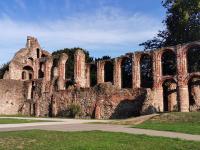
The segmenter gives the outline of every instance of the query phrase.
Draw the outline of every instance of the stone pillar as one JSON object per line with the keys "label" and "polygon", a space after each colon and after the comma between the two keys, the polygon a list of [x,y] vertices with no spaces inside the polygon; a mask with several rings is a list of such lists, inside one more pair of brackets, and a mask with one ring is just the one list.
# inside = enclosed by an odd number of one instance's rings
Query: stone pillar
{"label": "stone pillar", "polygon": [[162,73],[161,62],[161,58],[160,51],[154,51],[153,54],[153,85],[154,97],[154,101],[156,104],[157,108],[159,112],[163,112],[164,111],[163,96],[162,78]]}
{"label": "stone pillar", "polygon": [[74,77],[75,81],[77,84],[78,85],[81,87],[85,87],[86,85],[86,69],[85,58],[85,54],[82,50],[78,50],[75,52],[74,59]]}
{"label": "stone pillar", "polygon": [[187,75],[187,64],[186,55],[186,51],[183,47],[179,46],[177,46],[177,74],[178,90],[178,98],[180,106],[180,111],[183,112],[188,112],[189,110],[189,97],[188,86],[186,81]]}
{"label": "stone pillar", "polygon": [[66,73],[65,69],[65,65],[68,58],[67,54],[63,53],[62,53],[59,59],[58,66],[58,90],[65,90],[65,71]]}
{"label": "stone pillar", "polygon": [[87,64],[86,67],[86,87],[88,87],[89,89],[90,85],[90,81],[91,83],[90,78],[90,64]]}
{"label": "stone pillar", "polygon": [[133,56],[132,61],[133,59],[132,64],[132,87],[135,88],[140,88],[141,84],[141,80],[140,69],[140,57],[141,57],[139,53],[134,53]]}
{"label": "stone pillar", "polygon": [[102,83],[104,83],[104,62],[100,61],[98,61],[97,64],[97,84]]}
{"label": "stone pillar", "polygon": [[45,68],[44,73],[45,81],[51,81],[51,71],[53,63],[53,62],[52,58],[48,58],[45,64]]}
{"label": "stone pillar", "polygon": [[120,89],[122,87],[121,72],[121,63],[122,59],[120,58],[115,58],[114,61],[114,85],[118,88]]}

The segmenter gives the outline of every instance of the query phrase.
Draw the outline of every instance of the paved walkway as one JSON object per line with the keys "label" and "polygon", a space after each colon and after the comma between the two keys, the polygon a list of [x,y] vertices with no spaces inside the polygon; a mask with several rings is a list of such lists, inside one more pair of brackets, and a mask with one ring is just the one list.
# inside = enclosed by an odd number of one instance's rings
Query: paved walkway
{"label": "paved walkway", "polygon": [[[187,140],[200,141],[200,135],[193,135],[181,133],[162,131],[158,131],[146,129],[141,129],[131,128],[128,126],[120,125],[100,124],[85,124],[88,122],[101,122],[106,120],[83,120],[69,119],[65,119],[61,122],[38,122],[34,123],[14,124],[6,124],[8,125],[2,124],[0,126],[0,131],[2,132],[7,131],[11,131],[30,130],[37,129],[44,130],[63,131],[92,131],[97,130],[101,131],[118,132],[122,132],[132,134],[143,134],[151,136],[157,136],[173,138],[177,138]],[[41,120],[48,119],[52,120],[53,119],[47,118],[38,118]],[[29,118],[32,119],[39,119],[37,118]]]}

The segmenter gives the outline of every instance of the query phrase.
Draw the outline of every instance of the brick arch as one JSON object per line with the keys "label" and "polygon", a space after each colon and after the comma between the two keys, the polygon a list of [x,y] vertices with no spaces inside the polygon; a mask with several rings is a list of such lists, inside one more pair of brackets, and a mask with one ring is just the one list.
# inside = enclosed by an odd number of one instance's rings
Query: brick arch
{"label": "brick arch", "polygon": [[198,111],[200,108],[200,73],[193,73],[195,74],[191,74],[188,78],[188,84],[189,100],[189,110],[192,111]]}
{"label": "brick arch", "polygon": [[200,72],[196,72],[192,73],[188,74],[188,75],[184,82],[187,86],[189,82],[192,78],[198,77],[196,78],[200,77]]}
{"label": "brick arch", "polygon": [[23,68],[22,75],[22,79],[25,80],[29,80],[33,79],[34,73],[33,68],[31,66],[27,65],[26,64]]}
{"label": "brick arch", "polygon": [[162,83],[163,93],[163,110],[166,111],[178,111],[178,107],[177,92],[178,94],[177,89],[177,84],[176,80],[173,79],[175,78],[172,78],[168,77],[170,78],[165,78]]}
{"label": "brick arch", "polygon": [[188,50],[195,47],[200,47],[200,42],[196,42],[188,44],[187,44],[182,47],[182,51],[186,52],[184,53],[187,54]]}
{"label": "brick arch", "polygon": [[172,80],[177,83],[177,81],[176,77],[168,76],[164,76],[166,77],[162,77],[161,84],[161,85],[167,80]]}
{"label": "brick arch", "polygon": [[161,49],[159,51],[159,57],[161,58],[163,54],[164,53],[170,51],[170,52],[174,52],[176,55],[176,49],[174,48],[169,48],[171,47],[167,48],[169,47]]}

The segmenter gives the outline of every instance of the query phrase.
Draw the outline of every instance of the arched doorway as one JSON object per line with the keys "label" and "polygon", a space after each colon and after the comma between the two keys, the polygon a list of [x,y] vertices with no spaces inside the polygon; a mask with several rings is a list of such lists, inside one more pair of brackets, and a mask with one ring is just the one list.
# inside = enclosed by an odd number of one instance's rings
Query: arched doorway
{"label": "arched doorway", "polygon": [[152,70],[153,72],[152,65],[153,67],[152,58],[149,54],[143,54],[140,59],[140,71],[141,83],[141,87],[144,88],[152,88],[153,86],[153,77]]}
{"label": "arched doorway", "polygon": [[121,66],[121,78],[122,88],[132,88],[132,59],[128,57],[126,57],[122,59]]}
{"label": "arched doorway", "polygon": [[189,107],[190,111],[196,111],[200,110],[200,76],[194,76],[193,78],[192,76],[188,82],[189,100]]}
{"label": "arched doorway", "polygon": [[163,109],[165,112],[178,111],[177,93],[177,83],[172,79],[168,79],[164,81],[162,85],[163,89]]}
{"label": "arched doorway", "polygon": [[163,76],[172,75],[176,75],[176,55],[173,51],[169,50],[166,50],[162,55],[161,59],[162,65],[162,74]]}

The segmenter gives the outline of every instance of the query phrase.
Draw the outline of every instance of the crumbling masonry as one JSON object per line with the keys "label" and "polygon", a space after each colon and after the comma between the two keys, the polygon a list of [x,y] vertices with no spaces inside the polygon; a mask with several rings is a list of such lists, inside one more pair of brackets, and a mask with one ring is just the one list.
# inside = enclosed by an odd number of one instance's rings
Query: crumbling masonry
{"label": "crumbling masonry", "polygon": [[[190,52],[200,53],[200,41],[154,50],[129,53],[111,60],[101,60],[87,64],[84,52],[81,50],[77,50],[74,55],[74,84],[71,86],[67,86],[68,79],[66,79],[67,70],[66,65],[68,62],[68,55],[64,53],[60,55],[58,62],[54,65],[54,59],[52,55],[41,48],[36,38],[32,37],[27,37],[26,47],[17,52],[9,65],[9,69],[5,72],[4,77],[0,82],[0,114],[22,114],[38,116],[64,116],[67,114],[70,104],[75,103],[81,107],[81,113],[78,117],[89,118],[124,118],[136,115],[168,111],[178,111],[182,112],[197,111],[200,109],[200,70],[192,70],[189,65],[190,57],[188,57]],[[129,62],[129,74],[130,78],[126,78],[124,74],[124,69],[128,69],[122,65]],[[91,81],[91,71],[95,67],[96,77],[96,83]],[[142,73],[146,65],[146,70],[150,70],[148,75],[153,76],[145,79]],[[172,69],[168,68],[168,73],[166,68],[171,65],[176,67]],[[107,66],[112,66],[108,69],[106,69]]]}

